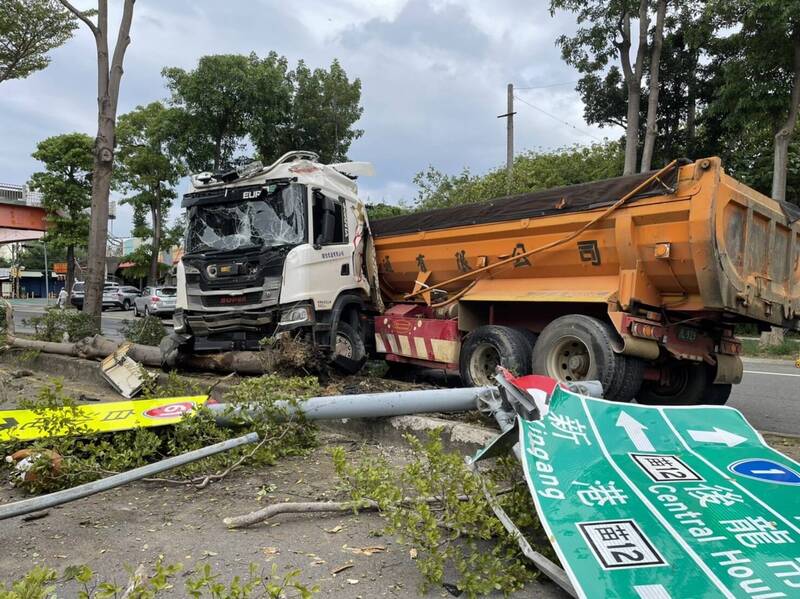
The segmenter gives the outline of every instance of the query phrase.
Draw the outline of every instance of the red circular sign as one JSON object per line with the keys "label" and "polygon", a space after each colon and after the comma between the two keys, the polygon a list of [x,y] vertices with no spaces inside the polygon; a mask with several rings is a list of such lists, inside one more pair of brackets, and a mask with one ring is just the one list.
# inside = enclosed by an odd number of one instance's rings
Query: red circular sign
{"label": "red circular sign", "polygon": [[152,408],[143,412],[144,416],[157,419],[162,418],[174,418],[179,416],[194,409],[195,405],[193,402],[179,402]]}

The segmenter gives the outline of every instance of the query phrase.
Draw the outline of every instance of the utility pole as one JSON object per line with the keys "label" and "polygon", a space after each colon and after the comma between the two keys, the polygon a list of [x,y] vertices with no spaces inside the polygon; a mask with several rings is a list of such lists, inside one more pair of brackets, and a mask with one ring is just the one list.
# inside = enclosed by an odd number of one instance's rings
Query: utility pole
{"label": "utility pole", "polygon": [[507,181],[507,192],[510,193],[512,184],[513,168],[514,148],[513,137],[514,139],[513,117],[515,113],[514,106],[513,84],[509,83],[507,87],[507,112],[496,118],[507,118],[507,155],[506,159]]}
{"label": "utility pole", "polygon": [[49,275],[50,273],[48,267],[47,251],[46,246],[46,242],[43,241],[44,265],[45,289],[45,305],[48,305],[49,301]]}

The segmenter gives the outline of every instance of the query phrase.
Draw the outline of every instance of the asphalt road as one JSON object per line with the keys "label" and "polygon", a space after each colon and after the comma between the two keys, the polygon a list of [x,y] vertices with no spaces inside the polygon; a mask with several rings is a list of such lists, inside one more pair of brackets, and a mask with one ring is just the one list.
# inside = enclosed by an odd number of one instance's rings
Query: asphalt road
{"label": "asphalt road", "polygon": [[791,361],[747,359],[744,362],[744,375],[741,385],[735,386],[727,405],[739,409],[758,430],[795,435],[800,435],[800,368],[796,368]]}
{"label": "asphalt road", "polygon": [[[13,301],[15,329],[21,333],[34,334],[33,328],[24,322],[34,317],[42,315],[45,309],[45,305],[40,301],[36,301],[36,303],[23,301]],[[132,310],[125,311],[114,309],[108,309],[103,312],[102,319],[102,331],[104,335],[112,339],[119,340],[123,338],[122,331],[126,321],[131,321],[135,318]],[[164,319],[164,325],[170,329],[172,325],[172,319]]]}

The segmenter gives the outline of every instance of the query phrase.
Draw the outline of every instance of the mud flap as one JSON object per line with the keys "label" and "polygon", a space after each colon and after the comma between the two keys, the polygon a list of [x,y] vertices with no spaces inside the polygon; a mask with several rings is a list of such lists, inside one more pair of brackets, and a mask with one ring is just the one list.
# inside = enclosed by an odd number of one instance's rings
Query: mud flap
{"label": "mud flap", "polygon": [[716,376],[712,383],[717,384],[740,384],[743,376],[743,364],[740,357],[736,356],[721,354],[715,354],[714,357],[717,362]]}

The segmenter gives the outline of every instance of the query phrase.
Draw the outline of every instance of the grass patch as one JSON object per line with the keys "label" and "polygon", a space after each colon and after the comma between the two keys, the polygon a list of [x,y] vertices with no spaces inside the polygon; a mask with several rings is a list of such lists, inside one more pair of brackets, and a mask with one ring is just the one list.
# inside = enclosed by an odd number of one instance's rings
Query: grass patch
{"label": "grass patch", "polygon": [[742,339],[743,355],[753,357],[776,358],[797,359],[800,354],[800,342],[792,339],[785,339],[781,344],[772,346],[761,347],[758,340],[752,339]]}

